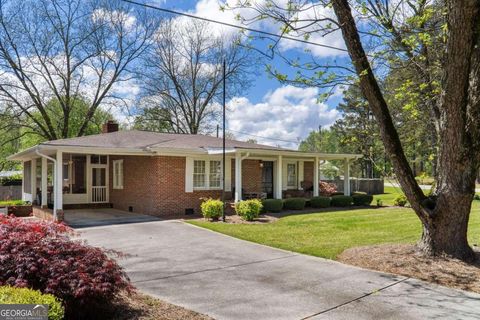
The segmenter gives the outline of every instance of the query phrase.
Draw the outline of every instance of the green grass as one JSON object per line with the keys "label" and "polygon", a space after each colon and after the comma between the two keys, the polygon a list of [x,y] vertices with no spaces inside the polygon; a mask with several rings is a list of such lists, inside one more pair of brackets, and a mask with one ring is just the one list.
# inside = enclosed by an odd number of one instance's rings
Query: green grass
{"label": "green grass", "polygon": [[[212,223],[204,221],[191,221],[192,224],[235,237],[246,240],[296,252],[332,259],[348,248],[368,245],[394,243],[415,243],[421,236],[421,226],[420,222],[412,210],[408,208],[369,208],[327,212],[310,214],[294,215],[282,218],[276,222],[267,224],[232,224]],[[474,201],[469,226],[469,238],[470,244],[480,245],[480,201]],[[385,205],[390,204],[397,194],[387,188],[387,194],[376,196],[382,199]]]}

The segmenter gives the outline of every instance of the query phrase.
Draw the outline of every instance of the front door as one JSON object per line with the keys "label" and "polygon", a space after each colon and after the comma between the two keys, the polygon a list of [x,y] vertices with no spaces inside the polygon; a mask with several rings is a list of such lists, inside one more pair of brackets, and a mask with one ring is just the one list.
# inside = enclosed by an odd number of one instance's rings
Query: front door
{"label": "front door", "polygon": [[91,170],[92,186],[92,190],[91,194],[92,198],[92,203],[104,203],[108,201],[107,196],[107,167],[92,167]]}
{"label": "front door", "polygon": [[273,198],[273,162],[271,161],[263,161],[262,174],[262,192],[266,193],[267,194],[267,198]]}

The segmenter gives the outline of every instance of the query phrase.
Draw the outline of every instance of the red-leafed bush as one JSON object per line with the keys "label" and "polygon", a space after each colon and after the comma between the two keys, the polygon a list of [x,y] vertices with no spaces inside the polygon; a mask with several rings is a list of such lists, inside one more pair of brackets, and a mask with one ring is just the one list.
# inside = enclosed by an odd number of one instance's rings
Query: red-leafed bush
{"label": "red-leafed bush", "polygon": [[335,193],[337,192],[337,188],[335,184],[324,182],[325,181],[320,181],[319,184],[319,191],[320,195],[326,196],[330,196]]}
{"label": "red-leafed bush", "polygon": [[50,222],[35,222],[13,217],[0,217],[0,285],[9,285],[19,287],[26,287],[52,294],[61,299],[65,307],[67,319],[91,319],[99,317],[99,310],[103,310],[112,300],[119,291],[125,289],[130,290],[129,279],[120,266],[101,249],[89,246],[78,240],[71,240],[70,235],[74,233],[70,228],[62,224]]}

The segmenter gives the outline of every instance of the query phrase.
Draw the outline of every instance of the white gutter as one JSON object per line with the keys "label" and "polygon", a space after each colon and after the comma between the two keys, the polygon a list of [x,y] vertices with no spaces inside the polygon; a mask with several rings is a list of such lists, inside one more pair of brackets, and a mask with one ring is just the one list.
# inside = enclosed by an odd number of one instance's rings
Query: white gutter
{"label": "white gutter", "polygon": [[[35,153],[41,157],[45,158],[52,161],[54,164],[53,174],[54,192],[54,200],[53,217],[54,221],[57,221],[57,210],[58,212],[57,204],[58,188],[56,185],[57,183],[56,179],[57,165],[57,160],[51,157],[41,153],[39,152],[38,147],[35,149]],[[46,190],[42,190],[42,193],[48,191]]]}

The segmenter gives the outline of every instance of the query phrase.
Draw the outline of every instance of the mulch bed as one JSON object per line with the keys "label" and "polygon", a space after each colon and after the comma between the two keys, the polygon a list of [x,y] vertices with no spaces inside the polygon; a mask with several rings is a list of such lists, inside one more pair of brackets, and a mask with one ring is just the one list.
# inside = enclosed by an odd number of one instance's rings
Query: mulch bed
{"label": "mulch bed", "polygon": [[337,261],[369,269],[396,274],[419,279],[445,286],[480,293],[480,252],[476,251],[477,260],[471,263],[466,263],[462,261],[448,257],[425,257],[417,251],[413,245],[380,245],[376,246],[371,246],[351,248],[346,250],[337,257]]}
{"label": "mulch bed", "polygon": [[[279,218],[268,215],[261,215],[256,219],[252,221],[247,221],[243,220],[240,216],[236,215],[226,215],[226,219],[225,223],[234,224],[262,224],[274,222],[278,220],[278,219]],[[215,221],[210,221],[213,223],[222,223],[224,222],[220,219]],[[203,221],[209,221],[202,218],[198,218],[194,220]]]}
{"label": "mulch bed", "polygon": [[207,316],[163,301],[142,293],[136,291],[129,294],[125,292],[118,296],[114,304],[115,308],[113,311],[110,311],[108,316],[102,316],[102,319],[121,320],[175,320],[179,319],[186,320],[212,320],[213,318]]}

